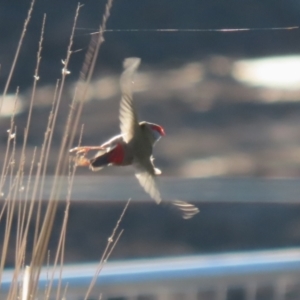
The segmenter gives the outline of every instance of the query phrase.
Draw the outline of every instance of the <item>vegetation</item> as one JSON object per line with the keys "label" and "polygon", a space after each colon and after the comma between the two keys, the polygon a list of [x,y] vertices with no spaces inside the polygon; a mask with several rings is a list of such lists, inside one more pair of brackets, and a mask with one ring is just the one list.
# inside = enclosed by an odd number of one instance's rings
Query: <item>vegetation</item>
{"label": "vegetation", "polygon": [[[14,119],[14,114],[11,118],[4,161],[2,168],[0,184],[0,189],[3,200],[1,204],[0,221],[5,228],[1,251],[0,272],[0,283],[6,263],[9,249],[14,245],[15,252],[13,277],[7,299],[35,299],[41,268],[46,262],[48,246],[57,210],[58,200],[61,193],[66,194],[65,214],[63,218],[55,255],[51,253],[54,258],[54,266],[49,276],[49,282],[44,295],[45,300],[50,297],[54,272],[57,268],[61,274],[64,262],[64,253],[68,219],[73,183],[76,167],[69,157],[68,152],[80,130],[80,117],[82,109],[93,73],[99,50],[104,40],[103,36],[112,5],[114,0],[107,0],[105,11],[97,34],[92,35],[82,68],[69,109],[66,113],[64,133],[60,142],[60,149],[57,156],[51,190],[46,209],[42,210],[43,191],[45,184],[45,177],[50,163],[49,156],[53,140],[58,138],[54,136],[58,112],[61,108],[66,77],[70,74],[68,70],[70,61],[73,51],[73,42],[76,25],[82,5],[78,4],[76,10],[68,46],[61,73],[61,78],[57,80],[56,86],[53,92],[53,101],[46,125],[43,143],[35,149],[30,158],[27,149],[27,142],[30,135],[31,119],[36,99],[36,91],[39,81],[40,63],[42,59],[45,26],[47,19],[45,14],[42,23],[32,87],[29,111],[25,128],[17,128]],[[34,12],[35,0],[32,0],[25,21],[14,59],[4,89],[0,104],[0,111],[7,96],[30,21]],[[115,246],[122,232],[118,233],[118,228],[129,202],[128,202],[111,236],[108,240],[107,246],[101,258],[98,270],[95,270],[95,277],[87,291],[86,300],[104,264]],[[63,287],[59,285],[55,292],[57,299],[62,299],[67,291],[62,291]],[[23,139],[21,155],[17,155],[16,148],[20,135]],[[60,179],[63,175],[68,177],[68,186],[63,186]],[[32,242],[29,233],[32,222],[34,222],[34,237]],[[19,87],[15,94],[15,108],[18,104]],[[12,228],[16,228],[16,239],[14,240],[12,234]],[[25,163],[31,161],[29,170],[25,169]]]}

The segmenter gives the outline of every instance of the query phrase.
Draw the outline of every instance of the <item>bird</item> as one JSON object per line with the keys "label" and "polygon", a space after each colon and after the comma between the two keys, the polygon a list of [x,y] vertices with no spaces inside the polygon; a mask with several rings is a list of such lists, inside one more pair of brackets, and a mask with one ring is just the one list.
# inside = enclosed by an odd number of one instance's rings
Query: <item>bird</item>
{"label": "bird", "polygon": [[[120,77],[121,97],[119,112],[120,129],[121,133],[99,146],[80,146],[70,149],[70,153],[77,153],[75,161],[77,166],[89,167],[93,171],[98,171],[105,167],[113,165],[116,166],[125,166],[132,165],[135,170],[135,175],[141,186],[155,201],[158,205],[162,200],[161,195],[156,183],[156,176],[161,175],[161,170],[154,166],[153,146],[165,135],[165,131],[163,127],[157,124],[144,121],[139,121],[133,98],[132,87],[133,77],[142,59],[135,57],[125,58],[123,65],[124,70]],[[190,219],[200,211],[196,206],[181,200],[175,200],[170,202],[177,207],[182,213],[183,219]],[[90,159],[86,157],[87,152],[92,151],[97,151],[95,156]]]}

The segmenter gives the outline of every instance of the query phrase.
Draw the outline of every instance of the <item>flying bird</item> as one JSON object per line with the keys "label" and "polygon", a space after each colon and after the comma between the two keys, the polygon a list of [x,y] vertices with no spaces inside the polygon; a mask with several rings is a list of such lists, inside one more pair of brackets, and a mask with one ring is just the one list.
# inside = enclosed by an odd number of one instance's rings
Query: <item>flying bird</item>
{"label": "flying bird", "polygon": [[[140,63],[140,58],[126,58],[123,64],[124,70],[121,76],[120,81],[121,91],[122,95],[120,105],[119,116],[121,133],[99,146],[82,146],[71,149],[70,152],[74,152],[78,155],[75,162],[79,166],[84,166],[89,167],[92,171],[96,171],[108,166],[123,166],[132,165],[135,169],[135,175],[140,184],[149,195],[159,204],[162,199],[156,184],[156,176],[161,174],[160,170],[154,166],[153,148],[156,143],[165,133],[163,127],[157,124],[144,121],[139,122],[132,95],[132,88],[133,76]],[[189,219],[199,212],[199,209],[193,205],[183,201],[177,200],[170,202],[181,210],[184,218]],[[89,159],[85,156],[90,150],[96,150],[98,151],[93,158]]]}

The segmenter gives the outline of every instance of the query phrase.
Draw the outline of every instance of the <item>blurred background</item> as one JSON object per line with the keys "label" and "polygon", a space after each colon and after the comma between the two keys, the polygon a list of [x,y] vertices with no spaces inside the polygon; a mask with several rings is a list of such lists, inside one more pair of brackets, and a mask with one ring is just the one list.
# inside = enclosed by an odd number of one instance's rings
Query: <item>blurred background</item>
{"label": "blurred background", "polygon": [[[87,102],[84,109],[81,121],[85,126],[82,144],[98,144],[120,131],[117,118],[120,95],[119,82],[123,59],[130,56],[142,57],[142,63],[135,80],[135,99],[141,118],[162,124],[168,136],[157,145],[157,163],[164,171],[164,176],[203,177],[220,176],[299,177],[299,114],[300,76],[298,71],[300,64],[299,51],[300,47],[299,30],[275,30],[276,28],[298,26],[300,7],[299,1],[240,1],[174,1],[160,1],[116,0],[107,25],[109,30],[137,29],[142,31],[129,32],[107,31],[98,59]],[[43,13],[47,14],[45,33],[33,124],[29,139],[29,146],[38,146],[43,136],[47,118],[52,101],[54,86],[61,73],[62,65],[61,60],[65,58],[77,2],[73,1],[51,1],[41,0],[36,3],[9,91],[14,94],[17,86],[21,87],[17,124],[21,129],[26,119],[32,84]],[[71,72],[67,79],[67,86],[57,126],[56,143],[59,144],[68,106],[74,90],[92,32],[97,31],[104,9],[105,1],[86,0],[81,10],[75,34],[73,50],[77,52],[72,55],[69,68]],[[1,65],[1,87],[5,84],[28,9],[30,1],[9,1],[1,6],[1,47],[0,51]],[[229,32],[161,32],[154,29],[200,29],[253,28],[249,31]],[[2,113],[10,116],[13,101],[8,96]],[[1,118],[1,126],[9,125],[9,119]],[[6,141],[6,132],[2,131],[2,140]]]}
{"label": "blurred background", "polygon": [[[173,255],[208,254],[219,252],[270,249],[300,246],[300,206],[298,202],[298,179],[300,172],[300,32],[299,28],[300,2],[296,0],[226,0],[175,0],[115,0],[107,26],[110,31],[105,33],[105,42],[102,46],[81,119],[84,129],[82,144],[99,144],[119,132],[118,111],[120,97],[119,80],[124,58],[132,56],[141,57],[142,62],[135,79],[134,98],[142,119],[160,124],[165,128],[166,136],[155,147],[156,165],[163,171],[162,180],[191,180],[193,189],[182,190],[187,200],[192,200],[202,212],[190,221],[183,220],[167,206],[156,206],[148,197],[130,193],[137,182],[129,181],[124,199],[120,196],[109,202],[98,201],[107,199],[91,195],[89,191],[105,188],[123,193],[120,186],[116,184],[109,188],[100,183],[106,180],[113,182],[118,175],[126,181],[133,174],[130,168],[110,168],[99,173],[90,173],[88,169],[78,170],[77,175],[89,178],[90,185],[83,179],[81,189],[86,194],[71,204],[65,260],[71,263],[98,260],[105,246],[106,241],[128,198],[133,198],[122,224],[125,231],[111,258],[147,258]],[[20,91],[16,123],[19,129],[17,152],[22,146],[22,129],[26,123],[43,13],[47,14],[39,82],[28,142],[28,156],[36,146],[41,146],[52,101],[56,80],[60,77],[77,4],[75,0],[38,0],[35,7],[0,120],[0,150],[5,149],[15,90],[19,85]],[[52,175],[64,127],[66,116],[91,35],[97,30],[101,21],[106,1],[84,0],[76,29],[73,50],[77,50],[71,58],[64,97],[57,122],[48,172]],[[2,3],[0,11],[0,60],[1,66],[0,85],[3,90],[9,72],[30,2],[11,0]],[[52,240],[55,249],[65,206],[63,202],[59,209],[57,228]],[[290,184],[282,190],[278,188],[278,197],[272,201],[271,191],[278,184]],[[157,31],[156,29],[198,29],[202,31]],[[256,187],[266,182],[274,183],[261,192]],[[250,29],[247,31],[213,31],[213,29]],[[222,189],[215,189],[216,185],[211,183],[217,180],[222,183]],[[237,192],[241,201],[233,200]],[[202,186],[210,186],[204,194]],[[11,265],[15,256],[11,252]],[[216,195],[212,201],[209,193]],[[223,195],[234,195],[224,199]],[[247,183],[247,190],[241,182]]]}

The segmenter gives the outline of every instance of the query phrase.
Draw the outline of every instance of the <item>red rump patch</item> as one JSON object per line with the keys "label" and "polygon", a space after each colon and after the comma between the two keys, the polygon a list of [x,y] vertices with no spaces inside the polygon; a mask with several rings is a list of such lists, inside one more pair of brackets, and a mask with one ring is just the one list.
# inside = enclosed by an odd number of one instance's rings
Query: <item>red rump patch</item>
{"label": "red rump patch", "polygon": [[118,165],[122,164],[122,163],[124,159],[124,149],[123,147],[119,142],[114,149],[109,153],[109,158],[108,156],[109,163],[112,163]]}

